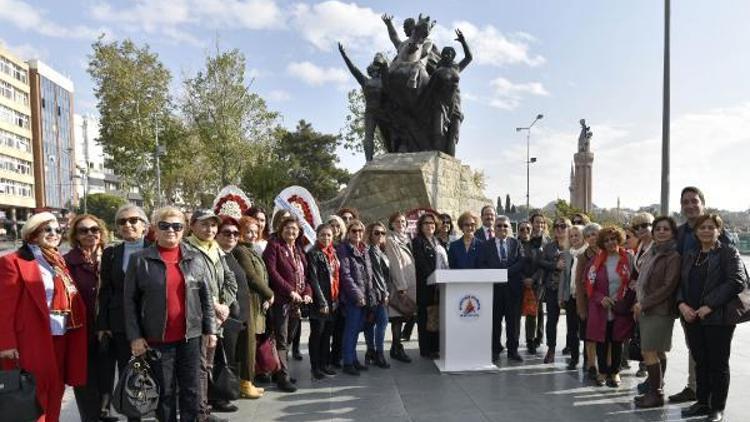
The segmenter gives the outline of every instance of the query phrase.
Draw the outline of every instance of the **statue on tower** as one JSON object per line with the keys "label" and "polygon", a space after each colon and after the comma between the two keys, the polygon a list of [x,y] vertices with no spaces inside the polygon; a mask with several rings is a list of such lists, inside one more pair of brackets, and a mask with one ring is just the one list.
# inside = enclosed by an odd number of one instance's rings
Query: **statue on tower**
{"label": "statue on tower", "polygon": [[590,152],[590,140],[594,133],[590,130],[590,126],[587,126],[585,119],[580,119],[581,130],[579,135],[578,142],[578,152]]}

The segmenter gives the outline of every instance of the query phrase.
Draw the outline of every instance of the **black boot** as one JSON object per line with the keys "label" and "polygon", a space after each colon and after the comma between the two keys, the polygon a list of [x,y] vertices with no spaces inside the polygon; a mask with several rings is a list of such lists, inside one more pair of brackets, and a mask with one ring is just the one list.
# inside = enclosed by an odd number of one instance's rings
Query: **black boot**
{"label": "black boot", "polygon": [[368,349],[365,354],[364,364],[367,366],[373,365],[375,362],[375,358],[376,354],[375,350],[369,349]]}
{"label": "black boot", "polygon": [[390,368],[390,365],[386,360],[384,356],[383,352],[376,352],[374,360],[374,364],[379,367],[385,369]]}
{"label": "black boot", "polygon": [[636,400],[635,405],[640,408],[651,408],[664,406],[664,397],[662,387],[662,380],[661,365],[658,363],[646,367],[648,375],[647,381],[649,385],[648,392],[640,400]]}
{"label": "black boot", "polygon": [[401,343],[392,345],[390,352],[390,357],[395,360],[406,363],[411,363],[411,359],[406,353]]}

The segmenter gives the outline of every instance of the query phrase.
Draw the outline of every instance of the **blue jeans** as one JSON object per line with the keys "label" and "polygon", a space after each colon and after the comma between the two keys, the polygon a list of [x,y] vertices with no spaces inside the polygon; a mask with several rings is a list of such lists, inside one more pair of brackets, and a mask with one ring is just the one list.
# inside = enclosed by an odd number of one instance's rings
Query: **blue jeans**
{"label": "blue jeans", "polygon": [[379,353],[382,353],[384,349],[384,341],[386,329],[388,322],[388,317],[386,305],[380,304],[370,310],[374,313],[374,321],[365,323],[364,332],[366,342],[368,351],[370,350],[374,350]]}
{"label": "blue jeans", "polygon": [[343,365],[352,365],[356,360],[356,349],[359,333],[362,330],[365,317],[365,308],[356,306],[357,305],[348,303],[344,305],[345,319],[343,342],[342,348],[343,360]]}

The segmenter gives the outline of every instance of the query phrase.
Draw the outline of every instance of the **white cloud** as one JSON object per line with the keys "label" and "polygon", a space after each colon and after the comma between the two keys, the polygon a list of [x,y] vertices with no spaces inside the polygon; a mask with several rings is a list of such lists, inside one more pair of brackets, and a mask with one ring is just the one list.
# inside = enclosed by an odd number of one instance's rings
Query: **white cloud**
{"label": "white cloud", "polygon": [[292,7],[289,26],[299,31],[303,38],[320,50],[327,51],[334,51],[337,42],[341,42],[349,49],[355,51],[366,51],[370,53],[392,49],[393,47],[388,38],[387,30],[381,19],[380,14],[367,7],[361,7],[354,3],[345,3],[334,0],[330,0],[312,5],[299,3]]}
{"label": "white cloud", "polygon": [[160,34],[175,42],[184,42],[202,47],[206,43],[190,33],[190,29],[195,26],[211,29],[248,29],[253,30],[283,27],[284,23],[283,13],[273,0],[249,0],[245,1],[235,0],[138,0],[132,6],[116,9],[105,3],[96,4],[90,10],[92,17],[97,20],[115,25],[131,32],[145,32],[149,34]]}
{"label": "white cloud", "polygon": [[[541,82],[515,83],[503,77],[499,77],[489,82],[492,89],[492,95],[483,101],[493,107],[505,110],[512,110],[518,107],[525,96],[533,95],[534,96],[549,96],[549,93]],[[482,101],[481,97],[478,101]]]}
{"label": "white cloud", "polygon": [[48,16],[46,11],[36,6],[33,6],[21,0],[0,0],[0,20],[7,21],[22,30],[36,32],[42,35],[59,38],[94,39],[106,29],[95,29],[81,25],[70,26],[57,24]]}
{"label": "white cloud", "polygon": [[14,54],[19,58],[24,60],[37,59],[46,59],[48,56],[48,51],[45,49],[40,49],[32,45],[27,43],[16,45],[12,45],[8,43],[4,40],[0,38],[0,45],[2,45],[7,49]]}
{"label": "white cloud", "polygon": [[284,90],[274,90],[270,92],[269,92],[267,96],[267,98],[271,101],[278,102],[282,102],[289,101],[291,98],[291,94],[288,92]]}
{"label": "white cloud", "polygon": [[343,69],[334,67],[324,68],[316,65],[310,62],[292,62],[287,67],[287,73],[311,86],[318,86],[330,83],[334,83],[339,85],[343,85],[347,83],[349,78],[347,73]]}
{"label": "white cloud", "polygon": [[511,65],[523,64],[534,67],[545,63],[547,61],[540,55],[531,55],[529,43],[537,41],[532,35],[524,32],[518,32],[506,35],[492,25],[486,25],[481,28],[467,21],[457,21],[452,24],[452,30],[437,24],[433,30],[433,38],[441,45],[456,45],[454,29],[459,29],[463,32],[474,57],[474,64],[495,66],[500,67]]}

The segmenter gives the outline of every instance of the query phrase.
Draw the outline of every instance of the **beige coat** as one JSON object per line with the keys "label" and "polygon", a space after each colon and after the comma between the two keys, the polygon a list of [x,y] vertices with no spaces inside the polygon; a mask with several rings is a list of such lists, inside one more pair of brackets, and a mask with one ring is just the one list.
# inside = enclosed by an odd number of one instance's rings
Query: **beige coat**
{"label": "beige coat", "polygon": [[[389,232],[386,239],[385,252],[390,263],[391,284],[389,287],[389,293],[392,298],[401,290],[405,290],[408,297],[416,303],[416,277],[414,260],[408,235],[401,236],[393,232]],[[389,315],[393,317],[403,316],[395,309],[389,306]]]}

